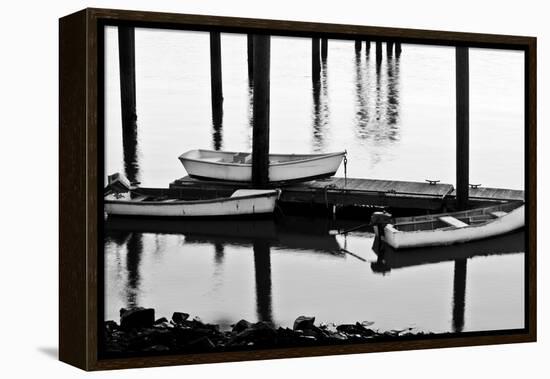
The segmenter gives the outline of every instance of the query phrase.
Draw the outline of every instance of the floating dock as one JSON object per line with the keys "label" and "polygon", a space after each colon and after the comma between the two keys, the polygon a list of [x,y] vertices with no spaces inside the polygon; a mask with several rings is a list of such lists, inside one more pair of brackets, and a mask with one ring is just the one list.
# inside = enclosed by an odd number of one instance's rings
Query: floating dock
{"label": "floating dock", "polygon": [[[384,207],[407,209],[421,209],[430,210],[453,209],[456,202],[455,188],[450,184],[427,182],[419,182],[333,177],[330,178],[280,186],[282,191],[280,201],[284,203],[294,203],[335,206]],[[250,184],[231,182],[197,180],[187,176],[176,180],[170,184],[170,189],[184,191],[188,194],[198,194],[208,192],[217,196],[226,196],[240,188],[252,187]],[[481,187],[469,188],[469,202],[471,206],[480,206],[497,202],[524,200],[524,191],[517,190]]]}

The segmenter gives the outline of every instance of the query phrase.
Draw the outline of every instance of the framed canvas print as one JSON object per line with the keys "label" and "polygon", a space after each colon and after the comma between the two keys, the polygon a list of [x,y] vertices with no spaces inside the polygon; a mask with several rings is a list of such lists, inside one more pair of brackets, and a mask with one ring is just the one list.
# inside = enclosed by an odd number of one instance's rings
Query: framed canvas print
{"label": "framed canvas print", "polygon": [[60,18],[60,360],[84,369],[92,370],[536,341],[536,38],[526,37],[100,9],[88,9]]}

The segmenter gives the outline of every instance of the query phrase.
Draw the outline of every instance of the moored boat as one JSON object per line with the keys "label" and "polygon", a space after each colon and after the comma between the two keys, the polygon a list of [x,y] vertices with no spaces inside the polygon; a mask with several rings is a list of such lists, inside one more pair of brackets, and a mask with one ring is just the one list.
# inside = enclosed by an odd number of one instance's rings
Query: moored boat
{"label": "moored boat", "polygon": [[393,218],[387,213],[377,212],[373,214],[371,221],[374,227],[377,242],[383,242],[395,249],[448,245],[483,239],[500,235],[522,228],[525,223],[524,205],[523,201],[516,201],[487,207],[458,212],[408,217]]}
{"label": "moored boat", "polygon": [[233,192],[230,196],[211,198],[182,198],[182,192],[165,189],[143,188],[131,188],[124,192],[115,190],[108,186],[104,196],[104,210],[107,215],[160,217],[200,217],[257,215],[273,213],[280,190],[276,189],[261,190],[257,189],[240,189]]}
{"label": "moored boat", "polygon": [[[241,182],[250,182],[252,178],[252,154],[244,152],[227,152],[197,149],[183,153],[179,158],[190,177],[199,179]],[[332,176],[336,173],[346,153],[342,152],[319,154],[269,154],[269,182],[294,182]]]}

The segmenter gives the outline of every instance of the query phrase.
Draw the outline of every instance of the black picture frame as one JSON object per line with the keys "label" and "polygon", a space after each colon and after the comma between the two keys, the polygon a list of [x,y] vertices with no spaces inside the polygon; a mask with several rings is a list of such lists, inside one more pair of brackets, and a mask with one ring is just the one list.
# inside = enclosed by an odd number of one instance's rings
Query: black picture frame
{"label": "black picture frame", "polygon": [[[60,172],[59,189],[60,214],[59,287],[59,360],[86,370],[97,370],[266,359],[466,346],[536,341],[536,86],[536,38],[530,37],[483,34],[285,21],[89,8],[59,19],[59,128],[60,132],[59,165]],[[184,29],[346,39],[357,39],[465,47],[476,47],[521,50],[525,52],[525,158],[526,246],[525,329],[491,333],[479,332],[463,333],[459,336],[438,335],[421,338],[407,338],[362,344],[306,347],[236,352],[180,355],[161,355],[112,359],[103,357],[99,353],[102,306],[102,251],[99,241],[102,235],[103,143],[103,80],[103,43],[101,29],[106,25]]]}

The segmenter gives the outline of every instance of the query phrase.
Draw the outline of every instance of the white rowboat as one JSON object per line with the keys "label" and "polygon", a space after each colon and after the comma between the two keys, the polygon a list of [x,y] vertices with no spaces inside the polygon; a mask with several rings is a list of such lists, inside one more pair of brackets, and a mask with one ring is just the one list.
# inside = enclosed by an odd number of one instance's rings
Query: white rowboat
{"label": "white rowboat", "polygon": [[465,211],[412,217],[404,217],[392,219],[390,215],[376,212],[371,222],[374,226],[376,236],[384,242],[395,249],[412,248],[418,247],[448,245],[483,239],[500,235],[522,228],[525,224],[524,203],[519,201]]}
{"label": "white rowboat", "polygon": [[[207,150],[192,150],[182,154],[179,158],[189,176],[199,179],[245,182],[250,182],[252,178],[252,154],[243,152],[226,152]],[[328,177],[334,175],[338,169],[346,153],[342,152],[319,154],[269,154],[269,182],[285,182],[310,180],[315,178]]]}
{"label": "white rowboat", "polygon": [[229,197],[216,198],[203,200],[182,200],[175,198],[157,198],[147,195],[140,195],[139,190],[123,193],[108,193],[104,199],[104,209],[107,215],[163,217],[199,217],[256,215],[273,213],[280,190],[264,190],[242,189],[236,191]]}

